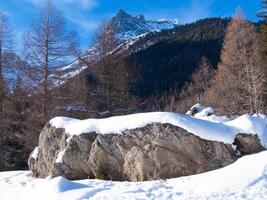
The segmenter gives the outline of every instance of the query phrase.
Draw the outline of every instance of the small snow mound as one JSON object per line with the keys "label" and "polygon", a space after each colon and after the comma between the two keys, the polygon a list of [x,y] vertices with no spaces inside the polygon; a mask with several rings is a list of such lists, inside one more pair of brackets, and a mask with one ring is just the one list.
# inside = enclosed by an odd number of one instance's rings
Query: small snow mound
{"label": "small snow mound", "polygon": [[50,188],[52,188],[55,192],[60,193],[72,190],[80,189],[85,188],[89,187],[88,186],[84,184],[78,183],[77,183],[70,181],[63,177],[57,177],[53,179],[52,179],[50,183]]}

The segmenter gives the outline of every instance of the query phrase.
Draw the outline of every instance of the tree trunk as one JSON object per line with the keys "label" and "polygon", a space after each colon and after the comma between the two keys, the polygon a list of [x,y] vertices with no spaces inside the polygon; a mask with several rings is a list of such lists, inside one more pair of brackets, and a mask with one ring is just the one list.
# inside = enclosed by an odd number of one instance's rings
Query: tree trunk
{"label": "tree trunk", "polygon": [[3,41],[2,43],[3,34],[2,19],[0,19],[1,20],[0,29],[0,118],[2,122],[3,116],[3,109],[4,93],[4,85],[3,68],[3,64],[2,66],[3,58],[2,54],[3,50],[2,52]]}
{"label": "tree trunk", "polygon": [[43,109],[44,119],[47,120],[48,116],[48,97],[49,99],[48,92],[48,85],[49,79],[48,81],[49,75],[49,30],[49,9],[48,7],[46,15],[45,34],[45,54],[44,59],[45,57],[44,68],[44,74],[45,72],[44,81],[44,89],[43,93],[44,93],[43,105]]}

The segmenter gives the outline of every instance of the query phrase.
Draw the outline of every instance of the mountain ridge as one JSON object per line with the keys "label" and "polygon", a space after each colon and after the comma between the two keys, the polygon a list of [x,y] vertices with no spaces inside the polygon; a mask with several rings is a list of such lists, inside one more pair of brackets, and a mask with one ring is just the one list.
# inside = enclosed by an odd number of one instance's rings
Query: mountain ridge
{"label": "mountain ridge", "polygon": [[[165,30],[170,30],[178,27],[180,24],[179,20],[174,20],[174,22],[165,19],[155,20],[146,20],[144,14],[138,14],[134,16],[129,14],[123,9],[119,9],[117,13],[113,16],[109,22],[111,25],[116,37],[118,41],[118,46],[113,50],[122,50],[121,46],[122,47],[127,48],[130,46],[140,38],[144,37],[147,34],[154,32],[159,32]],[[81,65],[76,60],[70,64],[60,69],[59,70],[62,78],[55,78],[58,79],[67,79],[79,74],[79,73],[85,69],[85,67]],[[83,55],[86,59],[88,63],[94,62],[102,58],[99,52],[98,48],[98,42],[95,42],[91,47],[87,49]],[[50,77],[54,79],[57,75],[52,74]],[[58,81],[53,82],[57,83]]]}

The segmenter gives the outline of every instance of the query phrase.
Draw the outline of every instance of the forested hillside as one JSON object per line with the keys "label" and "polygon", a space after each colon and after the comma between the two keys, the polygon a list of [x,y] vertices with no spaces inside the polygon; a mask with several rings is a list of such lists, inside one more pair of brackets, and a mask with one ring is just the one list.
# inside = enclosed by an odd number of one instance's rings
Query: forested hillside
{"label": "forested hillside", "polygon": [[[80,95],[75,95],[87,100],[80,103],[89,111],[100,112],[108,111],[109,115],[113,115],[114,111],[121,110],[125,112],[143,111],[153,109],[152,106],[155,102],[155,97],[159,97],[173,92],[174,90],[178,92],[184,85],[188,81],[190,81],[192,73],[198,68],[198,64],[204,55],[212,64],[212,68],[216,68],[219,61],[225,31],[229,20],[227,19],[214,18],[210,19],[201,20],[192,24],[183,25],[171,30],[163,30],[160,32],[153,32],[137,39],[132,44],[124,43],[110,55],[96,63],[89,64],[87,69],[68,83],[62,86],[63,90],[67,90],[66,88],[78,87],[82,91]],[[77,84],[78,79],[86,81],[83,86]],[[108,98],[110,103],[106,104]],[[120,114],[120,112],[115,113]]]}

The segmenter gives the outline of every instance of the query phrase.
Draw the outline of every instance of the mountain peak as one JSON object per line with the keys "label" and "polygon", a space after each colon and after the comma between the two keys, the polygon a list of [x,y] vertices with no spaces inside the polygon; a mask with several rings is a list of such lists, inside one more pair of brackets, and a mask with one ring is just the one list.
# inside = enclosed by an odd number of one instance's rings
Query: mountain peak
{"label": "mountain peak", "polygon": [[114,17],[118,18],[125,17],[130,17],[130,16],[125,10],[121,8],[121,9],[118,10],[116,16]]}
{"label": "mountain peak", "polygon": [[138,14],[135,16],[133,16],[129,14],[123,9],[119,9],[115,16],[111,19],[111,24],[116,35],[119,40],[127,40],[138,37],[138,36],[148,32],[159,31],[165,29],[170,29],[176,27],[177,25],[176,23],[166,20],[163,21],[161,20],[158,21],[146,20],[144,15],[142,14]]}

